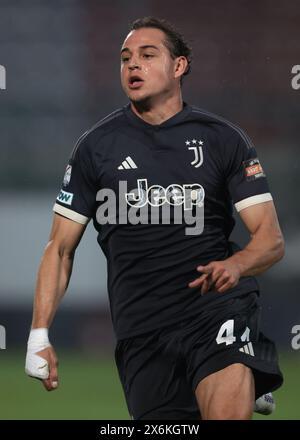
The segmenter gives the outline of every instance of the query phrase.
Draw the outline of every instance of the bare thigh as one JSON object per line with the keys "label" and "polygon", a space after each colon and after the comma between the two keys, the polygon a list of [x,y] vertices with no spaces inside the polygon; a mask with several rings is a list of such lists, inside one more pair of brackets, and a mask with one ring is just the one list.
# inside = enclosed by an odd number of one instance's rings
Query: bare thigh
{"label": "bare thigh", "polygon": [[206,377],[198,383],[195,393],[202,419],[211,420],[228,420],[232,419],[237,420],[249,420],[252,416],[255,397],[255,388],[253,374],[250,368],[240,363],[235,363]]}

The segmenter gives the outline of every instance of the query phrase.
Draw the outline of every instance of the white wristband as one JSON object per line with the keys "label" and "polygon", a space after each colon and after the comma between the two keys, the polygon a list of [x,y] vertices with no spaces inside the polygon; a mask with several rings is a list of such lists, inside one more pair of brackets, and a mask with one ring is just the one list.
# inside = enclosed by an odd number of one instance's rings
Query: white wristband
{"label": "white wristband", "polygon": [[38,328],[30,330],[30,333],[27,345],[29,350],[33,352],[37,352],[42,350],[47,347],[51,345],[50,344],[48,336],[48,328]]}
{"label": "white wristband", "polygon": [[41,379],[47,379],[49,376],[49,366],[47,360],[35,353],[39,352],[51,345],[48,338],[48,328],[37,328],[30,331],[27,347],[27,352],[25,366],[25,372],[30,376],[35,377]]}

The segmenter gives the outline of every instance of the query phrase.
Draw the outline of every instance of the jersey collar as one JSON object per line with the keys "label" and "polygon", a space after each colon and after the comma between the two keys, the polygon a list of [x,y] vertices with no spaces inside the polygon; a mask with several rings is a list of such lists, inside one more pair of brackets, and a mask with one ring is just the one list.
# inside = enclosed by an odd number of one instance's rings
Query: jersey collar
{"label": "jersey collar", "polygon": [[124,113],[133,124],[141,128],[145,128],[157,130],[158,129],[168,127],[175,125],[185,119],[187,115],[191,112],[192,108],[185,102],[183,100],[183,106],[182,110],[178,112],[170,118],[162,123],[157,125],[151,124],[145,121],[134,113],[131,108],[130,103],[124,106]]}

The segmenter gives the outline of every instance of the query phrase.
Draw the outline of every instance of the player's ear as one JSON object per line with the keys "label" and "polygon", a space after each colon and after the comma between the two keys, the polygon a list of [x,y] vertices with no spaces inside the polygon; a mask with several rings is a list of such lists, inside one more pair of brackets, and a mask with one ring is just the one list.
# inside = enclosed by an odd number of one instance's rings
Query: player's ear
{"label": "player's ear", "polygon": [[175,59],[174,74],[175,78],[177,78],[183,75],[183,74],[186,70],[188,65],[188,62],[185,56],[180,56]]}

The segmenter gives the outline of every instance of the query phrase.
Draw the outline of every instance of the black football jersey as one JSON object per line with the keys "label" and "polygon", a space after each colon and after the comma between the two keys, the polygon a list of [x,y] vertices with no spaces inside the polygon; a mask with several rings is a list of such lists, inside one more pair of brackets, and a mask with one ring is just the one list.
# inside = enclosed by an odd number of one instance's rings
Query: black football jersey
{"label": "black football jersey", "polygon": [[195,269],[212,261],[227,259],[237,248],[229,239],[234,226],[233,205],[239,211],[252,205],[272,200],[266,177],[251,140],[239,127],[220,117],[198,108],[184,103],[182,110],[164,122],[158,125],[149,124],[136,115],[128,104],[109,115],[81,136],[75,146],[68,162],[62,186],[53,209],[57,213],[79,223],[86,224],[91,218],[98,233],[98,241],[107,259],[108,290],[112,320],[117,339],[122,339],[174,323],[200,312],[210,302],[259,290],[254,277],[242,277],[237,286],[222,294],[213,290],[202,296],[198,288],[189,288],[187,284],[202,274]]}

